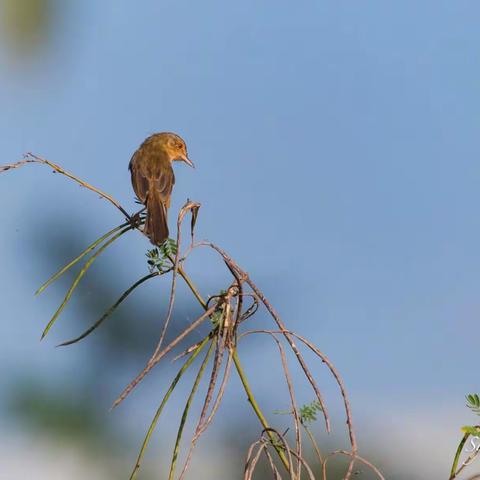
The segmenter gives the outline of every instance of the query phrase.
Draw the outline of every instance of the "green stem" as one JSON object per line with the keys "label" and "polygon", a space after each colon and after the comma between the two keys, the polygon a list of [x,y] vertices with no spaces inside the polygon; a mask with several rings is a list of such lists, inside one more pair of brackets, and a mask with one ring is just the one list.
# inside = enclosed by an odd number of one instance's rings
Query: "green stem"
{"label": "green stem", "polygon": [[187,400],[181,420],[177,435],[176,441],[173,452],[169,476],[168,479],[173,480],[176,466],[177,462],[180,443],[183,433],[184,428],[188,415],[192,401],[197,390],[201,379],[203,375],[212,351],[214,341],[212,340],[209,348],[201,365],[195,380],[190,394]]}
{"label": "green stem", "polygon": [[452,466],[451,473],[449,480],[453,480],[456,476],[459,459],[464,446],[467,440],[470,435],[469,433],[465,433],[461,441],[460,442],[455,455],[454,461]]}
{"label": "green stem", "polygon": [[151,423],[146,435],[130,478],[132,480],[136,477],[137,472],[140,467],[140,464],[151,436],[155,428],[159,418],[163,410],[178,382],[184,373],[202,350],[210,339],[208,335],[197,347],[181,368],[172,382],[161,403]]}
{"label": "green stem", "polygon": [[179,266],[178,271],[178,272],[187,284],[191,290],[194,295],[205,310],[207,310],[208,306],[193,283],[192,283],[190,279],[181,266]]}
{"label": "green stem", "polygon": [[239,359],[237,350],[235,349],[233,353],[233,359],[238,373],[248,398],[248,400],[259,420],[269,437],[282,462],[287,470],[288,471],[290,470],[289,463],[282,448],[278,444],[278,440],[273,433],[255,398],[249,384]]}

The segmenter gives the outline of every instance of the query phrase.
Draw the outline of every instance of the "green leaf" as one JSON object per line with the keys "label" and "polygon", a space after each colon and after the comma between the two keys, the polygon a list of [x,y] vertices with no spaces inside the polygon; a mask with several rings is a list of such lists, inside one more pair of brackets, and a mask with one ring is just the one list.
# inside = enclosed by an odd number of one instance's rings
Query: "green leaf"
{"label": "green leaf", "polygon": [[317,414],[322,411],[322,408],[319,401],[315,400],[309,404],[306,404],[300,407],[299,411],[300,415],[300,419],[301,423],[306,424],[314,422],[317,418]]}
{"label": "green leaf", "polygon": [[153,272],[143,277],[128,288],[112,306],[103,314],[101,318],[97,321],[83,333],[79,336],[71,340],[64,342],[56,346],[67,346],[76,343],[84,338],[94,331],[105,320],[113,313],[116,309],[127,297],[130,293],[140,285],[146,281],[161,274],[158,272]]}
{"label": "green leaf", "polygon": [[146,254],[150,272],[157,270],[162,273],[172,265],[173,261],[173,257],[175,257],[177,253],[177,246],[175,241],[171,239],[166,239],[163,244],[150,250]]}
{"label": "green leaf", "polygon": [[149,264],[149,269],[150,273],[152,273],[156,270],[157,270],[162,273],[163,268],[165,265],[165,261],[164,257],[160,255],[158,248],[153,248],[155,249],[148,250],[146,254],[148,260],[147,261],[148,266]]}
{"label": "green leaf", "polygon": [[172,456],[170,467],[169,480],[173,480],[180,447],[180,443],[182,438],[185,425],[193,399],[198,388],[201,379],[203,375],[213,348],[215,342],[212,341],[201,365],[186,403],[177,433],[177,436]]}
{"label": "green leaf", "polygon": [[101,253],[111,244],[122,235],[128,231],[131,230],[131,226],[125,228],[118,233],[107,241],[102,246],[96,253],[92,255],[82,268],[72,284],[65,297],[61,304],[45,328],[42,334],[41,339],[45,337],[70,299],[74,291],[81,279],[88,270],[92,264]]}
{"label": "green leaf", "polygon": [[145,452],[150,440],[152,434],[156,426],[164,408],[177,384],[185,372],[194,360],[203,349],[209,340],[209,336],[206,336],[191,354],[179,371],[174,379],[171,383],[169,388],[164,396],[162,401],[156,412],[147,432],[137,458],[136,463],[131,474],[130,479],[131,480],[135,479]]}
{"label": "green leaf", "polygon": [[211,322],[212,322],[213,326],[217,327],[220,323],[223,316],[223,309],[219,309],[214,311],[210,318]]}
{"label": "green leaf", "polygon": [[93,250],[103,241],[127,225],[129,224],[127,222],[121,225],[120,225],[106,233],[91,244],[82,252],[75,258],[56,273],[41,286],[35,293],[35,295],[39,295],[41,293],[50,285],[62,275],[72,267],[86,255]]}
{"label": "green leaf", "polygon": [[164,242],[159,248],[160,248],[160,252],[163,256],[165,258],[172,257],[176,256],[177,252],[177,246],[176,241],[170,238],[167,238]]}
{"label": "green leaf", "polygon": [[467,403],[466,406],[472,410],[475,414],[480,415],[480,398],[478,394],[470,394],[466,396]]}

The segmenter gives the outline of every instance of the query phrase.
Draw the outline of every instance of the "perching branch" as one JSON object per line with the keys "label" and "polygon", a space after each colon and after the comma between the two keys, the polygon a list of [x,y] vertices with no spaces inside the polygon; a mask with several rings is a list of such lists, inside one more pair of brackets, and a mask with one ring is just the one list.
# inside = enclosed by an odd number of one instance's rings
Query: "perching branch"
{"label": "perching branch", "polygon": [[[351,459],[344,479],[350,479],[355,461],[368,465],[381,480],[383,476],[375,466],[358,455],[358,448],[352,420],[351,408],[343,381],[330,360],[310,341],[288,329],[273,306],[245,271],[221,248],[209,241],[195,243],[194,232],[200,204],[188,200],[178,214],[176,241],[168,240],[177,250],[168,250],[163,246],[149,252],[152,270],[129,287],[120,297],[90,328],[74,339],[60,344],[64,346],[79,342],[96,330],[138,286],[151,279],[171,272],[172,276],[168,308],[155,349],[143,369],[125,388],[114,403],[112,409],[120,404],[154,367],[206,321],[210,321],[210,331],[202,340],[185,349],[174,358],[187,357],[164,396],[150,424],[130,478],[136,477],[147,446],[164,408],[177,384],[200,353],[209,344],[206,354],[199,368],[185,405],[174,445],[168,480],[174,480],[178,457],[186,423],[195,395],[210,361],[212,366],[202,407],[188,448],[185,462],[178,478],[184,480],[195,447],[201,436],[212,423],[219,410],[230,379],[231,366],[235,368],[252,409],[262,427],[260,439],[253,443],[249,450],[243,478],[251,479],[261,459],[266,460],[274,478],[281,478],[280,469],[284,468],[291,480],[301,480],[302,475],[314,480],[313,470],[304,457],[302,435],[306,432],[314,448],[325,480],[327,460],[338,455],[346,455]],[[338,384],[343,401],[351,451],[337,450],[322,458],[312,432],[303,422],[297,402],[285,348],[289,347],[303,372],[304,379],[311,387],[324,419],[326,432],[330,432],[330,420],[324,398],[296,341],[304,348],[311,350],[328,369]],[[266,334],[275,341],[280,355],[279,366],[283,371],[288,390],[294,434],[294,449],[290,445],[288,432],[281,433],[270,424],[260,407],[238,355],[238,342],[254,334]],[[65,307],[82,277],[87,274],[90,266],[107,247],[130,230],[142,231],[144,216],[141,211],[131,216],[114,198],[50,161],[29,153],[21,161],[0,167],[0,173],[31,163],[43,164],[106,199],[119,210],[127,221],[103,235],[42,285],[36,293],[40,293],[81,260],[87,258],[61,304],[44,330],[42,338],[47,334]],[[201,246],[215,250],[232,276],[232,283],[224,290],[206,301],[185,270],[186,259]],[[178,275],[183,279],[204,311],[164,348],[163,344],[174,310]],[[252,323],[261,304],[266,308],[276,326],[276,330],[254,328],[246,332],[240,332],[246,321]],[[182,225],[185,216],[191,212],[190,234],[191,240],[185,252],[181,255]],[[156,259],[159,249],[164,257]],[[213,360],[209,360],[214,350]]]}

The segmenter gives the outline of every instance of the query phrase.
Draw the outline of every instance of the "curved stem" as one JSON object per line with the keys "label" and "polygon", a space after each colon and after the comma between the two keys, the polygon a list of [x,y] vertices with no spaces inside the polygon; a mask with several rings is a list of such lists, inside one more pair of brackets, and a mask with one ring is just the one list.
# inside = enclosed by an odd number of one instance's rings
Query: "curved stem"
{"label": "curved stem", "polygon": [[200,367],[196,377],[190,394],[187,400],[181,420],[172,456],[170,471],[168,479],[173,480],[179,452],[181,437],[182,439],[183,432],[190,408],[195,394],[198,388],[199,384],[204,372],[211,354],[214,343],[213,339],[210,343],[210,346]]}
{"label": "curved stem", "polygon": [[105,321],[117,308],[130,294],[130,293],[143,283],[148,280],[156,276],[162,275],[163,274],[157,271],[143,277],[136,282],[128,288],[112,306],[103,314],[101,318],[80,335],[72,340],[66,341],[56,346],[58,347],[71,345],[78,342],[83,339],[89,335]]}
{"label": "curved stem", "polygon": [[178,382],[194,360],[203,349],[209,340],[208,335],[197,347],[181,368],[172,382],[155,414],[155,415],[148,430],[137,458],[137,460],[130,477],[130,480],[134,479],[140,466],[142,459],[151,436],[157,424],[159,418],[163,410]]}
{"label": "curved stem", "polygon": [[101,243],[106,239],[129,224],[127,221],[111,230],[103,235],[90,245],[82,252],[76,257],[52,276],[40,287],[39,287],[35,293],[35,295],[39,295],[41,293],[51,284],[79,261],[87,254],[94,249]]}
{"label": "curved stem", "polygon": [[208,308],[207,304],[201,296],[194,284],[192,283],[190,279],[181,266],[179,266],[178,271],[178,272],[187,284],[191,290],[194,295],[205,310]]}
{"label": "curved stem", "polygon": [[93,254],[84,265],[74,280],[65,297],[61,304],[45,328],[42,334],[41,339],[45,337],[61,313],[68,302],[77,286],[82,278],[99,255],[109,246],[122,235],[133,228],[128,226],[112,237],[99,248],[96,253]]}
{"label": "curved stem", "polygon": [[455,455],[454,460],[451,471],[451,476],[450,474],[449,480],[455,479],[461,471],[468,463],[464,463],[457,471],[459,459],[464,446],[468,438],[469,438],[470,434],[466,432],[460,442]]}
{"label": "curved stem", "polygon": [[290,468],[289,463],[282,449],[278,444],[278,440],[273,433],[255,398],[252,392],[242,366],[239,359],[237,350],[235,347],[233,354],[233,359],[238,373],[248,398],[248,400],[252,407],[260,422],[264,428],[270,439],[282,462],[288,471]]}
{"label": "curved stem", "polygon": [[[248,380],[244,372],[240,362],[236,348],[235,347],[233,354],[233,358],[236,369],[248,398],[248,400],[261,424],[266,430],[283,464],[288,471],[289,469],[289,463],[282,449],[278,445],[278,441],[271,431],[267,421],[257,402],[248,382]],[[207,309],[207,304],[195,286],[182,267],[179,266],[178,272],[187,284],[196,298],[205,310]]]}
{"label": "curved stem", "polygon": [[308,426],[307,425],[302,423],[302,425],[308,436],[314,449],[320,464],[321,465],[323,464],[323,460],[322,455],[317,442],[312,432]]}

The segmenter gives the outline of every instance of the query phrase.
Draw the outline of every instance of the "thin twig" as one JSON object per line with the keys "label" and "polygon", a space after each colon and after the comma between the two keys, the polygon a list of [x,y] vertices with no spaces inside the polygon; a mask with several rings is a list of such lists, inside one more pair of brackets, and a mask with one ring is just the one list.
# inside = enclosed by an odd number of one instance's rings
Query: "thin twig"
{"label": "thin twig", "polygon": [[[269,431],[270,427],[257,402],[250,387],[248,380],[244,372],[238,356],[237,350],[235,347],[233,354],[233,360],[248,399],[257,417],[264,428]],[[183,269],[179,267],[179,273],[188,285],[192,292],[204,309],[208,308],[207,302],[202,297],[198,290]],[[289,463],[282,450],[280,449],[276,449],[281,460],[286,469],[289,470]]]}
{"label": "thin twig", "polygon": [[201,435],[211,423],[218,409],[223,398],[227,383],[230,375],[231,367],[233,356],[233,352],[234,351],[230,350],[228,355],[223,378],[218,391],[217,396],[215,400],[211,411],[208,417],[200,427],[198,432],[196,434],[197,439]]}
{"label": "thin twig", "polygon": [[212,314],[216,307],[216,305],[214,305],[200,316],[188,327],[180,334],[152,360],[147,365],[127,387],[123,391],[113,404],[112,409],[118,406],[141,381],[149,372],[152,368],[184,338],[195,329]]}
{"label": "thin twig", "polygon": [[382,474],[379,469],[370,462],[357,454],[343,450],[336,450],[328,455],[324,462],[323,461],[324,467],[324,478],[326,478],[326,464],[328,457],[332,457],[336,455],[340,454],[351,457],[351,458],[360,462],[367,466],[377,475],[380,480],[386,480]]}
{"label": "thin twig", "polygon": [[186,213],[198,205],[194,202],[188,201],[182,208],[179,213],[177,221],[177,238],[176,245],[177,245],[175,257],[173,265],[173,269],[171,289],[168,308],[159,340],[154,352],[151,357],[149,363],[154,360],[159,353],[169,325],[173,311],[175,297],[177,274],[179,266],[179,259],[181,244],[181,226]]}
{"label": "thin twig", "polygon": [[65,170],[57,164],[38,156],[28,151],[25,155],[24,160],[11,164],[5,165],[0,167],[0,173],[7,171],[11,169],[15,169],[29,163],[38,163],[47,165],[57,172],[73,180],[82,186],[96,193],[110,202],[129,220],[131,219],[130,215],[125,211],[118,201],[111,196],[79,178],[73,174]]}
{"label": "thin twig", "polygon": [[263,451],[267,449],[267,444],[266,444],[262,442],[258,442],[260,443],[259,447],[254,455],[249,458],[245,467],[245,471],[244,478],[246,480],[252,480],[254,471],[261,455]]}
{"label": "thin twig", "polygon": [[253,453],[256,447],[258,446],[260,451],[266,447],[265,443],[261,440],[257,440],[250,445],[248,450],[247,453],[244,470],[244,480],[250,480],[253,472],[251,472],[251,466],[253,459],[254,458]]}
{"label": "thin twig", "polygon": [[268,334],[277,333],[288,334],[296,338],[303,343],[310,349],[325,363],[335,379],[339,387],[343,399],[346,417],[346,422],[350,441],[352,448],[352,453],[355,457],[358,450],[355,433],[353,427],[353,425],[351,409],[344,383],[339,373],[329,359],[314,345],[303,337],[291,331],[287,330],[274,331],[270,330],[253,330],[243,333],[241,337],[257,333],[263,333]]}
{"label": "thin twig", "polygon": [[[277,430],[273,428],[269,427],[263,430],[261,434],[261,438],[265,441],[271,443],[274,448],[278,453],[278,449],[284,453],[286,452],[287,456],[288,466],[287,470],[292,480],[295,480],[295,475],[293,467],[292,450],[289,446],[284,434],[282,434]],[[265,432],[269,438],[264,437]],[[282,445],[280,447],[279,440]]]}
{"label": "thin twig", "polygon": [[204,246],[212,248],[219,253],[224,260],[232,269],[236,270],[243,279],[250,287],[265,306],[276,323],[289,344],[314,391],[321,406],[327,432],[330,432],[330,422],[327,410],[320,391],[306,363],[291,336],[282,321],[279,315],[263,294],[250,278],[248,274],[240,268],[236,262],[231,257],[227,255],[225,251],[211,242],[207,241],[203,241],[196,244],[199,246]]}
{"label": "thin twig", "polygon": [[294,457],[298,459],[299,462],[304,466],[306,471],[307,471],[309,479],[311,480],[315,480],[315,477],[311,468],[303,457],[299,456],[296,452],[291,449],[290,448],[291,453]]}
{"label": "thin twig", "polygon": [[155,428],[162,411],[181,377],[208,342],[209,337],[206,337],[202,343],[198,347],[186,361],[177,374],[166,393],[160,405],[157,410],[148,430],[139,453],[134,467],[130,477],[130,480],[134,479],[140,466],[142,459],[151,436]]}
{"label": "thin twig", "polygon": [[180,423],[174,448],[171,463],[169,475],[168,479],[173,480],[179,451],[180,443],[185,425],[187,419],[191,404],[195,395],[208,362],[212,350],[213,344],[212,340],[202,363],[200,367],[185,406]]}
{"label": "thin twig", "polygon": [[337,370],[329,359],[313,344],[303,337],[290,331],[291,334],[303,343],[309,348],[326,364],[336,381],[338,385],[343,399],[346,417],[346,422],[352,449],[352,460],[349,465],[345,480],[350,478],[353,468],[354,461],[357,456],[358,448],[353,424],[351,408],[349,400],[343,380]]}
{"label": "thin twig", "polygon": [[[180,476],[178,480],[183,480],[192,457],[193,451],[200,436],[208,425],[208,421],[204,427],[205,418],[215,389],[219,369],[224,355],[225,347],[225,338],[227,330],[225,326],[228,322],[228,318],[230,315],[230,298],[228,294],[223,303],[224,308],[223,325],[217,337],[215,356],[213,363],[212,371],[206,395],[202,409],[193,438],[192,438],[186,460]],[[228,370],[226,370],[222,384],[224,386],[228,377],[230,361],[227,365]],[[224,388],[220,390],[221,395],[222,397]]]}
{"label": "thin twig", "polygon": [[[202,423],[202,416],[197,425],[194,436],[191,441],[188,454],[181,474],[179,480],[183,479],[189,466],[194,449],[198,440],[205,430],[208,428],[217,412],[224,395],[225,389],[230,375],[232,355],[232,350],[230,350],[226,365],[223,379],[209,417]],[[207,397],[204,403],[204,407],[205,409],[209,395],[207,392]],[[210,403],[209,399],[208,403]]]}
{"label": "thin twig", "polygon": [[243,296],[248,296],[252,298],[252,303],[249,307],[241,316],[238,323],[242,323],[250,317],[255,314],[259,307],[259,305],[258,300],[254,294],[247,293],[246,295],[244,292]]}
{"label": "thin twig", "polygon": [[274,463],[273,459],[268,450],[269,449],[265,449],[265,454],[268,460],[269,464],[274,476],[274,480],[280,480],[282,479],[281,475],[279,471]]}
{"label": "thin twig", "polygon": [[324,464],[323,463],[323,460],[322,455],[317,442],[312,432],[308,426],[304,423],[302,423],[302,425],[306,432],[314,449],[320,465]]}
{"label": "thin twig", "polygon": [[280,354],[283,370],[289,393],[295,429],[296,448],[295,452],[297,453],[297,478],[301,479],[301,469],[302,463],[300,460],[302,453],[301,433],[300,426],[300,416],[298,410],[292,381],[288,366],[284,348],[283,346],[274,333],[270,333],[271,337],[275,341]]}
{"label": "thin twig", "polygon": [[248,399],[257,417],[264,428],[264,430],[269,435],[271,442],[287,471],[291,471],[291,464],[285,455],[283,450],[277,445],[276,440],[272,432],[273,429],[270,427],[253,394],[239,359],[237,349],[234,349],[233,358],[235,365]]}

